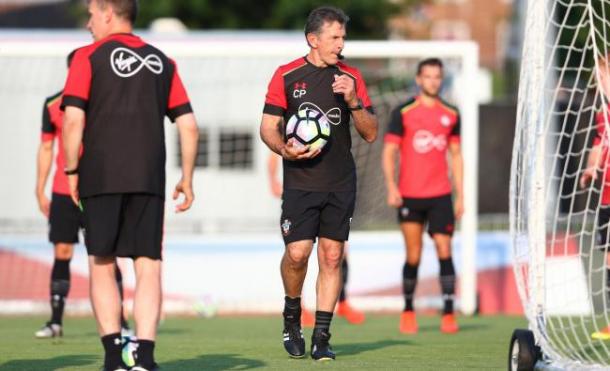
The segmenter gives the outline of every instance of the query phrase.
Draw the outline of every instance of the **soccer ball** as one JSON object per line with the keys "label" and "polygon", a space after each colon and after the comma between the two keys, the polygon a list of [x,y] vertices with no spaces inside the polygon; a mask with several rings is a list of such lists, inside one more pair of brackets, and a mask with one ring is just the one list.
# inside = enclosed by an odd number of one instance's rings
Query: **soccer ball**
{"label": "soccer ball", "polygon": [[138,346],[137,338],[134,336],[122,336],[122,359],[125,365],[129,367],[133,367],[135,365],[136,361],[137,354],[136,354]]}
{"label": "soccer ball", "polygon": [[193,308],[196,314],[201,317],[208,318],[213,318],[216,314],[218,309],[218,305],[213,298],[209,295],[204,295],[201,299],[197,300],[193,303]]}
{"label": "soccer ball", "polygon": [[299,111],[290,118],[286,126],[286,139],[288,140],[294,138],[297,145],[305,146],[309,145],[311,149],[322,149],[327,143],[330,137],[330,125],[326,116],[314,109],[304,109]]}

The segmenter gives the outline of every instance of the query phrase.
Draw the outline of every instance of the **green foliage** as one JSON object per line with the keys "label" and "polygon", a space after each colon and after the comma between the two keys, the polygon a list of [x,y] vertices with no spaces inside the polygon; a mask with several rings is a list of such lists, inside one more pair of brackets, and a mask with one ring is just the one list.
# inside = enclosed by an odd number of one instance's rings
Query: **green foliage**
{"label": "green foliage", "polygon": [[146,28],[152,20],[161,17],[174,17],[179,19],[191,29],[272,29],[299,30],[303,29],[305,20],[309,12],[317,6],[326,5],[332,5],[342,8],[351,18],[348,29],[349,38],[372,39],[383,38],[387,36],[387,19],[427,0],[401,0],[397,1],[381,0],[374,1],[368,0],[262,0],[258,1],[244,0],[146,0],[140,2],[140,11],[137,27]]}

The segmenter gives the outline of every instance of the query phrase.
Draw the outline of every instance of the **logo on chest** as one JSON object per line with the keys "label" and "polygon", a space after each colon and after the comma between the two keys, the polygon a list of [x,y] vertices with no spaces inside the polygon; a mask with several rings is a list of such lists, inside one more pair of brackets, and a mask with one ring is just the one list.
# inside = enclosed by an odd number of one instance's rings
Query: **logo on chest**
{"label": "logo on chest", "polygon": [[293,97],[298,99],[306,95],[307,93],[307,83],[305,82],[296,82],[294,85],[293,93]]}
{"label": "logo on chest", "polygon": [[447,115],[442,115],[440,119],[440,124],[444,127],[449,127],[451,124],[451,118]]}
{"label": "logo on chest", "polygon": [[435,149],[439,151],[444,151],[447,147],[447,141],[446,136],[442,134],[436,135],[426,130],[419,130],[414,134],[412,143],[414,150],[418,153],[427,153]]}

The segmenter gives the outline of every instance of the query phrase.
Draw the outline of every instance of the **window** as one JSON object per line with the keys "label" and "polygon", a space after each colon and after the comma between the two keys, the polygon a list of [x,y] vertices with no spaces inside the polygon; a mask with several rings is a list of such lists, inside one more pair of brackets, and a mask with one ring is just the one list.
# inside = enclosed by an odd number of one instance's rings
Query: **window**
{"label": "window", "polygon": [[253,167],[253,137],[251,132],[242,130],[241,131],[235,130],[221,130],[219,138],[220,142],[219,151],[220,149],[219,164],[220,168],[248,169]]}

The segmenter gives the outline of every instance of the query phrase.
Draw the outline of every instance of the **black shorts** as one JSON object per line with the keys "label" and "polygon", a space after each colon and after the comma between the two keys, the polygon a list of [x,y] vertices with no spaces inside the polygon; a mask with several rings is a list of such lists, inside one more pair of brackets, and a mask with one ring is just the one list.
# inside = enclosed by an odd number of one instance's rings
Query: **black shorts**
{"label": "black shorts", "polygon": [[354,210],[356,192],[315,192],[295,190],[284,190],[282,197],[283,201],[280,225],[285,244],[302,240],[316,240],[317,236],[345,242],[349,237],[350,225]]}
{"label": "black shorts", "polygon": [[608,246],[609,237],[608,235],[609,231],[610,215],[610,206],[600,206],[598,213],[597,225],[596,242],[596,247],[605,251]]}
{"label": "black shorts", "polygon": [[148,257],[154,259],[161,259],[164,219],[164,199],[157,195],[137,193],[127,193],[123,194],[107,194],[94,196],[82,199],[85,233],[85,242],[88,254],[93,256],[114,257]]}
{"label": "black shorts", "polygon": [[400,223],[407,222],[416,222],[422,224],[428,224],[428,232],[430,235],[439,234],[452,235],[454,231],[455,219],[453,208],[451,194],[442,196],[429,198],[403,198],[403,204],[398,210],[398,219]]}
{"label": "black shorts", "polygon": [[49,223],[49,241],[54,244],[61,243],[78,243],[79,241],[78,233],[82,225],[82,214],[78,207],[73,202],[70,196],[54,193],[53,192],[50,206]]}

